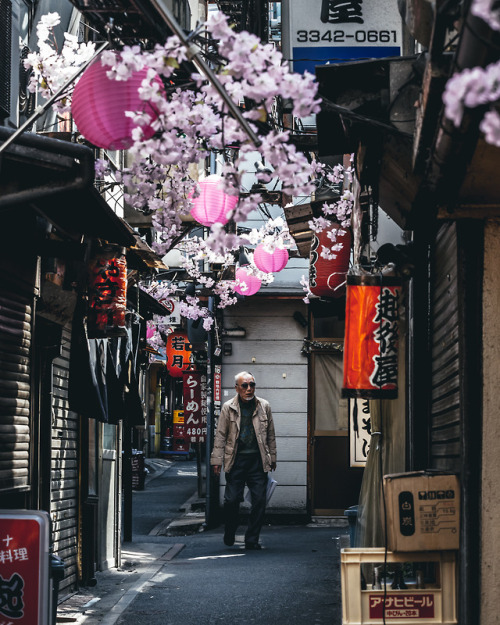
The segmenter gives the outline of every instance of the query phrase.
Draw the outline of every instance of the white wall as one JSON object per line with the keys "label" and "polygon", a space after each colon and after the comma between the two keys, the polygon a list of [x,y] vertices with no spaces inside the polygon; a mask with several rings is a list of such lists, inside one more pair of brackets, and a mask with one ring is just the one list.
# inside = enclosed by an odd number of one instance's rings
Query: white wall
{"label": "white wall", "polygon": [[[293,313],[298,310],[307,318],[306,305],[300,300],[267,300],[254,295],[224,312],[224,328],[240,326],[246,330],[246,338],[224,337],[222,343],[232,343],[232,355],[223,357],[222,400],[226,401],[234,396],[234,376],[242,370],[249,370],[257,381],[257,394],[270,402],[275,424],[277,439],[277,469],[273,476],[279,482],[268,510],[272,512],[306,513],[307,446],[307,357],[300,353],[305,331],[293,318]],[[224,494],[221,487],[221,502]]]}

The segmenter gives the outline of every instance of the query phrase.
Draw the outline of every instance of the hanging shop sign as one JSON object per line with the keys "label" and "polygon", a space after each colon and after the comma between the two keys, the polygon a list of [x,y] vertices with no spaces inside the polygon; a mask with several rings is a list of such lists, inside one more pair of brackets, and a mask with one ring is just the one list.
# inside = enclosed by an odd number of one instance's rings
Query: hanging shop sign
{"label": "hanging shop sign", "polygon": [[[309,278],[309,289],[315,296],[338,298],[345,294],[346,277],[349,267],[350,253],[352,237],[350,230],[342,228],[339,224],[333,223],[318,234],[314,233],[311,243]],[[330,249],[334,241],[340,248],[334,254],[336,258],[325,258],[322,254],[324,247]]]}
{"label": "hanging shop sign", "polygon": [[188,369],[191,365],[191,357],[192,349],[187,335],[183,332],[178,331],[168,334],[166,348],[166,362],[167,370],[171,377],[179,378],[182,377],[184,371]]}
{"label": "hanging shop sign", "polygon": [[125,253],[125,249],[119,246],[107,245],[95,251],[89,264],[88,272],[89,276],[88,289],[88,338],[101,338],[126,335],[126,324],[125,320],[127,296],[127,265]]}
{"label": "hanging shop sign", "polygon": [[373,399],[378,398],[397,398],[398,352],[398,313],[401,284],[397,277],[378,275],[351,275],[347,277],[346,320],[345,330],[343,396]]}
{"label": "hanging shop sign", "polygon": [[23,510],[0,511],[0,583],[1,587],[0,602],[0,623],[23,625],[49,625],[49,518],[47,512]]}
{"label": "hanging shop sign", "polygon": [[183,374],[184,423],[185,431],[185,435],[191,443],[205,442],[207,433],[207,375],[201,372],[190,371]]}
{"label": "hanging shop sign", "polygon": [[301,0],[291,0],[283,4],[283,53],[285,58],[293,59],[293,71],[301,73],[307,71],[315,75],[315,66],[351,60],[400,56],[402,45],[402,20],[396,3],[389,0],[380,0],[376,2],[364,2],[360,0],[310,0],[306,3]]}
{"label": "hanging shop sign", "polygon": [[221,365],[215,365],[214,368],[214,408],[220,409],[221,405],[222,387],[222,369]]}
{"label": "hanging shop sign", "polygon": [[181,315],[180,311],[179,300],[174,298],[169,298],[160,300],[160,301],[167,309],[169,311],[169,315],[164,316],[163,322],[168,325],[181,325]]}
{"label": "hanging shop sign", "polygon": [[350,467],[365,467],[371,440],[371,420],[369,400],[367,399],[354,398],[349,400],[349,419],[350,441]]}

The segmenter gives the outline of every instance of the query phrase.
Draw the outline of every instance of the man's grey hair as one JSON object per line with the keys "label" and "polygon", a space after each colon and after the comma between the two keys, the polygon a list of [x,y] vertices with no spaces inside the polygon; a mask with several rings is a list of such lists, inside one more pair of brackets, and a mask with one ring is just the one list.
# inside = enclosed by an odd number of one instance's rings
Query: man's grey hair
{"label": "man's grey hair", "polygon": [[235,375],[235,386],[238,385],[238,380],[242,377],[246,376],[250,376],[254,378],[255,381],[255,378],[252,373],[245,371],[243,371]]}

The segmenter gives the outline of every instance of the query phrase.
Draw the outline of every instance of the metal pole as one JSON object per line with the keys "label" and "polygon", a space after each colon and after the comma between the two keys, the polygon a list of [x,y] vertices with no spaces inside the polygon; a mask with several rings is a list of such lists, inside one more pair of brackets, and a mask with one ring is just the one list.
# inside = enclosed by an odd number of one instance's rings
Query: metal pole
{"label": "metal pole", "polygon": [[165,5],[164,0],[151,0],[151,4],[156,8],[174,34],[179,38],[181,42],[188,50],[188,56],[196,67],[208,80],[216,90],[228,108],[230,114],[241,126],[254,146],[257,148],[261,145],[261,141],[241,112],[239,108],[234,102],[224,88],[211,68],[200,55],[201,50],[190,42],[182,29],[175,19],[168,7]]}
{"label": "metal pole", "polygon": [[42,105],[37,107],[33,115],[12,134],[0,147],[0,153],[2,152],[12,143],[46,111],[80,75],[99,55],[101,52],[109,46],[109,42],[104,42],[92,57],[73,74],[56,93],[55,93]]}

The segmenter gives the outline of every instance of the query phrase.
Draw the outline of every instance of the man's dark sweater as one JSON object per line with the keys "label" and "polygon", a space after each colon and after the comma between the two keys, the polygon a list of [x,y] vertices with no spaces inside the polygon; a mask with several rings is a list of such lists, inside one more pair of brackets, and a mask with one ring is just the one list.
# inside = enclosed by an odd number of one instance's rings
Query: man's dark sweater
{"label": "man's dark sweater", "polygon": [[240,454],[249,454],[258,453],[259,451],[258,443],[252,421],[252,416],[256,407],[255,397],[251,401],[245,402],[239,399],[239,404],[241,416],[240,431],[237,453]]}

